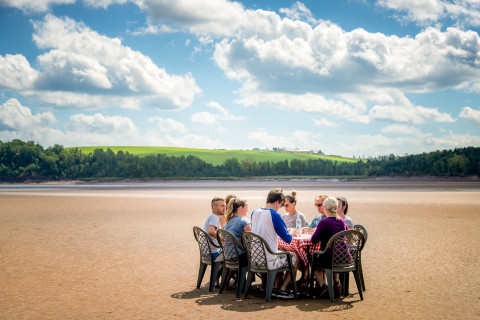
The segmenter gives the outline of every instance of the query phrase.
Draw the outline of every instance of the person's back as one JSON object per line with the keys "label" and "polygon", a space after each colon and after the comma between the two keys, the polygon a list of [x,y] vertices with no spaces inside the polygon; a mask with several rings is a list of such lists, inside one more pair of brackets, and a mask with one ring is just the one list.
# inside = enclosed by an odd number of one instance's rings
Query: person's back
{"label": "person's back", "polygon": [[[285,198],[281,189],[275,189],[270,191],[267,197],[267,203],[265,207],[255,209],[251,215],[252,231],[265,239],[270,248],[274,252],[278,252],[278,235],[285,243],[291,243],[293,236],[288,231],[282,218],[278,211],[284,204]],[[291,280],[291,276],[288,272],[280,286],[281,278],[277,277],[272,295],[281,298],[293,298],[293,294],[287,292],[287,287]],[[277,255],[273,255],[266,251],[267,265],[270,270],[282,268],[288,266],[288,259],[286,254]],[[292,266],[296,271],[298,259],[294,253],[291,253],[292,262]]]}
{"label": "person's back", "polygon": [[[252,223],[252,231],[257,234],[264,238],[270,247],[274,252],[278,252],[278,244],[277,239],[279,235],[286,243],[290,243],[292,239],[292,235],[287,231],[285,224],[282,219],[279,213],[273,209],[263,208],[256,208],[252,213],[251,219]],[[270,255],[268,251],[266,255]]]}
{"label": "person's back", "polygon": [[344,220],[340,218],[328,217],[319,222],[316,230],[312,236],[312,243],[318,243],[320,240],[321,246],[321,250],[324,250],[330,238],[337,233],[342,231],[349,230]]}
{"label": "person's back", "polygon": [[[232,216],[229,220],[224,226],[224,230],[228,231],[234,235],[239,241],[241,244],[241,236],[242,234],[245,230],[245,228],[250,222],[247,218],[238,216]],[[240,249],[239,250],[239,255],[243,253],[244,253],[244,251]]]}

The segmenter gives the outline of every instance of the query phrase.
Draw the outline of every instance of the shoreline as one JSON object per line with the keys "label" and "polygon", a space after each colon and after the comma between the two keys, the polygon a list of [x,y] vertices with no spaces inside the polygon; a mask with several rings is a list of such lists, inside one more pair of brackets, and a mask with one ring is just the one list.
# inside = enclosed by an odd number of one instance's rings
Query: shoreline
{"label": "shoreline", "polygon": [[249,181],[247,182],[256,181],[312,181],[347,182],[352,182],[361,181],[368,182],[391,181],[419,181],[423,182],[427,181],[474,182],[480,182],[480,176],[396,176],[383,176],[367,178],[348,177],[342,178],[317,178],[307,177],[303,178],[302,176],[294,177],[289,176],[284,178],[279,177],[245,178],[193,178],[157,179],[140,179],[136,178],[130,179],[100,180],[92,180],[88,181],[84,180],[56,180],[34,181],[16,182],[0,181],[0,185],[20,185],[24,184],[55,185],[88,184],[109,184],[142,183],[180,182],[201,181]]}
{"label": "shoreline", "polygon": [[286,189],[308,189],[312,188],[325,189],[341,189],[408,190],[476,190],[480,191],[480,177],[476,176],[462,177],[439,177],[425,176],[423,177],[381,177],[362,179],[355,178],[349,179],[325,179],[299,178],[245,179],[234,179],[230,180],[216,179],[166,180],[151,180],[129,179],[113,181],[82,181],[78,180],[64,181],[33,182],[17,183],[0,183],[0,190],[23,189],[52,189],[56,188],[63,189],[194,189],[237,188],[241,189],[270,188],[280,187]]}

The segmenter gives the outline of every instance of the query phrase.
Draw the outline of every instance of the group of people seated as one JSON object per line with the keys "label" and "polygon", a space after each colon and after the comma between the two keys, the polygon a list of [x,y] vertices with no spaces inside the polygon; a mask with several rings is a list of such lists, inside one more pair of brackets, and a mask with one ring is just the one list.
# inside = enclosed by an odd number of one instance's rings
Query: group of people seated
{"label": "group of people seated", "polygon": [[[329,239],[338,232],[354,228],[354,221],[347,215],[348,209],[348,201],[343,197],[334,198],[326,194],[319,195],[315,199],[315,205],[319,213],[309,224],[302,212],[296,210],[296,191],[292,191],[290,195],[284,195],[283,190],[279,188],[272,190],[268,193],[265,206],[254,209],[248,219],[248,204],[246,200],[229,194],[226,198],[216,197],[211,200],[212,213],[207,217],[203,228],[211,237],[213,242],[217,245],[216,234],[217,230],[222,228],[230,232],[237,237],[240,242],[242,233],[246,231],[252,231],[264,238],[273,252],[283,252],[278,250],[278,236],[286,243],[290,243],[293,239],[292,228],[296,228],[296,220],[300,219],[303,233],[312,234],[311,240],[314,244],[320,242],[321,250],[324,250]],[[332,252],[327,252],[317,264],[319,269],[313,270],[317,283],[315,297],[328,299],[329,295],[323,269],[331,263]],[[280,298],[291,298],[295,296],[288,290],[292,275],[287,271],[284,275],[278,272],[273,289],[272,296]],[[297,283],[301,288],[306,288],[308,284],[308,266],[302,266],[298,254],[291,252],[293,268],[302,270],[302,276]],[[267,263],[269,269],[277,269],[288,265],[287,255],[272,255],[267,252]],[[223,258],[219,247],[211,246],[212,259],[220,262]],[[340,295],[341,289],[338,274],[334,276],[335,295]],[[241,251],[239,254],[240,264],[248,264],[246,252]],[[279,211],[283,206],[286,212],[282,215]]]}

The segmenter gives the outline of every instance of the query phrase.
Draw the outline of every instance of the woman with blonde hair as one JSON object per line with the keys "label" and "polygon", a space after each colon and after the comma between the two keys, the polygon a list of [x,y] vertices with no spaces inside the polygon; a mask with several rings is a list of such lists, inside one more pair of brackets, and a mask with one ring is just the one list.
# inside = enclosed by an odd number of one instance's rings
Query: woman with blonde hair
{"label": "woman with blonde hair", "polygon": [[[251,225],[250,220],[246,217],[248,210],[248,204],[246,200],[237,198],[236,196],[231,196],[227,196],[229,200],[227,208],[225,215],[225,219],[226,223],[224,227],[224,230],[231,232],[238,240],[241,244],[241,236],[244,231],[251,231]],[[239,248],[238,251],[239,257],[239,261],[240,265],[248,265],[247,253]],[[224,289],[228,288],[230,280],[233,275],[233,271],[232,269],[226,279]]]}
{"label": "woman with blonde hair", "polygon": [[[251,224],[250,220],[246,217],[248,210],[248,204],[246,200],[237,198],[230,198],[225,216],[226,218],[226,223],[224,229],[232,233],[239,241],[241,244],[241,236],[243,232],[247,231],[251,231]],[[239,256],[244,256],[239,259],[245,259],[244,262],[247,263],[246,257],[246,253],[243,251],[239,251]]]}
{"label": "woman with blonde hair", "polygon": [[323,205],[324,201],[330,196],[327,194],[320,194],[315,198],[315,202],[314,204],[317,209],[319,214],[314,218],[308,226],[310,228],[316,228],[319,222],[326,218],[323,209]]}
{"label": "woman with blonde hair", "polygon": [[[323,201],[323,210],[326,216],[326,218],[319,222],[315,231],[312,236],[312,243],[316,243],[320,242],[321,251],[325,250],[327,244],[330,238],[337,233],[342,231],[349,230],[344,220],[337,215],[337,211],[338,203],[336,198],[332,197],[329,197]],[[317,292],[316,296],[322,298],[329,298],[328,287],[325,283],[325,275],[324,268],[331,268],[333,251],[330,249],[325,254],[321,255],[316,265],[321,269],[313,271],[316,279],[319,285],[319,289]],[[338,274],[334,274],[335,285],[334,289],[336,295],[339,295],[341,291],[341,287]]]}

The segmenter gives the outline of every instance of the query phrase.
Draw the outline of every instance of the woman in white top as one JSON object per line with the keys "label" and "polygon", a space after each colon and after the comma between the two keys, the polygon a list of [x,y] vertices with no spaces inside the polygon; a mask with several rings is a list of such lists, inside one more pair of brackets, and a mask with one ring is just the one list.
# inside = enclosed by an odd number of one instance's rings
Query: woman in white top
{"label": "woman in white top", "polygon": [[348,227],[348,229],[354,229],[354,222],[348,215],[347,217],[348,207],[348,202],[346,198],[342,197],[337,197],[338,204],[337,211],[337,215],[344,219],[344,220]]}

